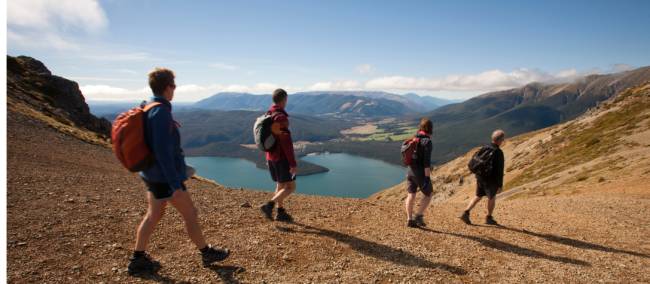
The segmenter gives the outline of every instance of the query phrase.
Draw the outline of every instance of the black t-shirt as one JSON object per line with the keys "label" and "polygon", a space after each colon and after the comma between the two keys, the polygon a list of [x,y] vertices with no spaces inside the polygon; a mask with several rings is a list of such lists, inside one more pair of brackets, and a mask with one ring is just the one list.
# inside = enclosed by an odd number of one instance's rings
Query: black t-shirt
{"label": "black t-shirt", "polygon": [[430,137],[419,133],[415,136],[420,139],[417,150],[417,157],[408,168],[407,172],[408,176],[424,177],[425,175],[424,168],[431,168],[432,141]]}
{"label": "black t-shirt", "polygon": [[503,187],[504,165],[504,155],[502,151],[498,145],[492,143],[488,147],[494,148],[495,150],[492,162],[493,162],[492,173],[490,176],[481,179],[481,182],[488,186],[501,188]]}

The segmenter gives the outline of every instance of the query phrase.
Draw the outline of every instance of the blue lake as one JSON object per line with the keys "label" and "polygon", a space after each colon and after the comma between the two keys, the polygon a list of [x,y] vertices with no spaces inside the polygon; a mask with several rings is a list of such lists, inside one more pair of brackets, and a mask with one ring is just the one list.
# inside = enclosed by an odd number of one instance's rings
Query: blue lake
{"label": "blue lake", "polygon": [[[298,176],[297,181],[297,192],[305,194],[361,198],[365,198],[376,192],[399,183],[404,180],[405,172],[404,168],[381,161],[342,153],[313,155],[300,158],[302,159],[329,168],[329,172],[305,176]],[[219,157],[186,157],[187,163],[195,167],[199,175],[213,180],[228,187],[241,187],[274,192],[275,184],[271,179],[268,170],[257,168],[254,163],[243,159]]]}

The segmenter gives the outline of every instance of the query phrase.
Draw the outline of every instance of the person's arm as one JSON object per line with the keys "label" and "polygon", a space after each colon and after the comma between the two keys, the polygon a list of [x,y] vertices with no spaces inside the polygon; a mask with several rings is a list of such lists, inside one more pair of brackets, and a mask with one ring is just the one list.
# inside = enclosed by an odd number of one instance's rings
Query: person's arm
{"label": "person's arm", "polygon": [[279,145],[284,154],[288,161],[291,169],[291,174],[296,174],[296,170],[297,164],[295,157],[293,145],[292,140],[291,133],[289,129],[289,121],[287,116],[283,115],[278,115],[274,121],[279,124],[281,133],[277,138],[278,138]]}
{"label": "person's arm", "polygon": [[427,144],[425,146],[423,150],[424,154],[423,161],[424,169],[424,173],[426,177],[430,177],[431,169],[431,162],[432,146],[432,142],[430,139]]}
{"label": "person's arm", "polygon": [[498,151],[498,155],[496,157],[495,162],[496,164],[494,169],[496,182],[500,189],[503,188],[504,167],[504,155],[502,151]]}
{"label": "person's arm", "polygon": [[162,106],[159,106],[151,109],[148,114],[150,124],[149,126],[152,133],[152,149],[151,149],[158,164],[161,168],[163,174],[169,185],[174,189],[181,189],[181,181],[174,165],[174,152],[172,132],[173,122],[172,117],[170,112]]}

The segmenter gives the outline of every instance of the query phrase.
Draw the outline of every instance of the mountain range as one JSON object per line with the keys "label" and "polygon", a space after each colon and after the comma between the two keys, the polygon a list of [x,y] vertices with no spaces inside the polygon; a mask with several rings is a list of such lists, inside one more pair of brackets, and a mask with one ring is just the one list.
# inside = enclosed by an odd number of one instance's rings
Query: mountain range
{"label": "mountain range", "polygon": [[[329,92],[300,92],[289,95],[289,103],[287,107],[288,112],[301,114],[352,117],[377,117],[398,116],[429,111],[455,101],[446,100],[427,96],[421,96],[414,94],[400,95],[384,92],[356,91],[331,91]],[[272,102],[271,95],[255,95],[248,93],[219,93],[198,102],[192,106],[202,109],[227,110],[245,110],[262,111],[267,109]]]}
{"label": "mountain range", "polygon": [[[642,85],[650,81],[650,66],[618,73],[599,75],[590,75],[574,82],[558,84],[552,84],[532,83],[519,88],[487,93],[470,99],[460,103],[443,106],[424,115],[430,118],[434,123],[434,147],[433,160],[439,163],[448,161],[464,153],[468,150],[480,144],[488,142],[490,133],[495,129],[500,128],[506,131],[508,135],[512,136],[547,127],[576,118],[588,110],[597,106],[602,102],[615,96],[626,89]],[[415,118],[411,123],[416,123]]]}

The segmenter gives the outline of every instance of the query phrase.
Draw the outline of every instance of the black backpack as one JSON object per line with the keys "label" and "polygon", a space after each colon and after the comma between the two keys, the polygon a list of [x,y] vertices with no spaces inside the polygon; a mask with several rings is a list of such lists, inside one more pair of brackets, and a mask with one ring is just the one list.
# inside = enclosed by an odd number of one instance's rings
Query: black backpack
{"label": "black backpack", "polygon": [[491,175],[493,171],[493,165],[494,153],[496,152],[496,148],[489,146],[484,146],[476,152],[469,161],[468,166],[469,170],[476,175],[482,177],[487,177]]}

